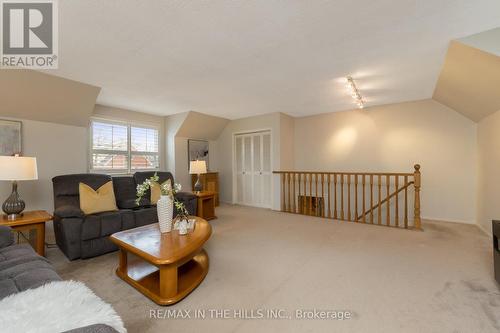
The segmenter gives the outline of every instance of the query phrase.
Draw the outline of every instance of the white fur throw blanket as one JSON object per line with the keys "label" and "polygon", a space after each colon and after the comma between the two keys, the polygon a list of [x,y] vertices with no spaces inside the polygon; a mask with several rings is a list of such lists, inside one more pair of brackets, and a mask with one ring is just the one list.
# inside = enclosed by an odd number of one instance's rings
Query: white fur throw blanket
{"label": "white fur throw blanket", "polygon": [[112,307],[97,296],[83,283],[74,281],[55,281],[34,289],[31,289],[15,294],[6,297],[0,301],[0,331],[6,333],[30,332],[43,333],[61,332],[94,324],[105,324],[112,327],[120,333],[126,333],[123,323]]}

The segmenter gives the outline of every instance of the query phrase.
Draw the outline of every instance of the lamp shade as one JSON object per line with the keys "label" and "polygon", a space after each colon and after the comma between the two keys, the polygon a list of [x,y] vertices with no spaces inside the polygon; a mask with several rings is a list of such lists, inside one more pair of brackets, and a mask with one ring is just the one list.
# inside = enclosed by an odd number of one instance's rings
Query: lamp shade
{"label": "lamp shade", "polygon": [[197,160],[195,161],[190,161],[190,168],[189,173],[192,174],[203,174],[207,173],[206,162],[203,160]]}
{"label": "lamp shade", "polygon": [[36,158],[32,157],[20,157],[4,156],[0,156],[0,180],[7,181],[37,180],[38,178],[37,165]]}

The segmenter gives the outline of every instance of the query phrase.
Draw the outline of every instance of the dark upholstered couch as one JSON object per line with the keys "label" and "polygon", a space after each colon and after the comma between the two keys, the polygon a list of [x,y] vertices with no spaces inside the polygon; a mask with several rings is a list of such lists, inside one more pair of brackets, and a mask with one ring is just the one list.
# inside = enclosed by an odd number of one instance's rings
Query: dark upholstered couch
{"label": "dark upholstered couch", "polygon": [[[147,193],[138,206],[135,201],[137,185],[154,175],[154,172],[137,172],[131,177],[113,177],[101,174],[78,174],[58,176],[53,178],[54,204],[54,228],[57,244],[64,254],[71,260],[79,258],[89,258],[117,250],[116,246],[109,239],[110,235],[119,231],[146,225],[158,222],[156,206],[150,204],[150,193]],[[79,183],[81,182],[96,190],[111,179],[113,183],[118,211],[108,212],[86,215],[80,210],[79,199]],[[191,215],[196,215],[196,196],[190,193],[180,192],[175,196],[179,201],[183,202]],[[161,184],[168,179],[174,180],[172,174],[168,172],[157,172]]]}
{"label": "dark upholstered couch", "polygon": [[46,283],[54,281],[60,281],[61,279],[46,258],[37,255],[29,244],[14,244],[14,238],[10,227],[4,226],[0,226],[0,299],[12,294],[20,292],[29,289],[38,287]]}
{"label": "dark upholstered couch", "polygon": [[[15,244],[12,229],[6,226],[0,226],[0,300],[10,295],[22,292],[29,289],[33,289],[54,281],[61,281],[61,279],[47,259],[35,253],[35,252],[29,244]],[[97,324],[74,329],[69,332],[74,333],[93,333],[97,332],[104,333],[117,333],[117,331],[109,326],[101,324]]]}

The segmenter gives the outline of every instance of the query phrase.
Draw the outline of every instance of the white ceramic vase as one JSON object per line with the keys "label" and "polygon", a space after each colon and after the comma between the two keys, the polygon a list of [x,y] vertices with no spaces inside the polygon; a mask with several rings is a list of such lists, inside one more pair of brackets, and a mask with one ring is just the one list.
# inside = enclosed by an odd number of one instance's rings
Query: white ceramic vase
{"label": "white ceramic vase", "polygon": [[157,212],[158,216],[159,226],[161,233],[167,233],[172,231],[173,209],[173,200],[170,196],[166,195],[161,195],[161,196],[157,203]]}

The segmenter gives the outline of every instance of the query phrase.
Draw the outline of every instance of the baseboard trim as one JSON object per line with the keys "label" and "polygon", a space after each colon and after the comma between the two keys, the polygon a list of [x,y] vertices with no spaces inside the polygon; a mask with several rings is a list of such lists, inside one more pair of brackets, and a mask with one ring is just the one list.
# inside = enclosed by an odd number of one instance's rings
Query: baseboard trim
{"label": "baseboard trim", "polygon": [[422,220],[426,220],[440,222],[445,222],[456,223],[465,224],[478,225],[474,222],[476,221],[455,220],[438,218],[428,217],[421,217]]}

